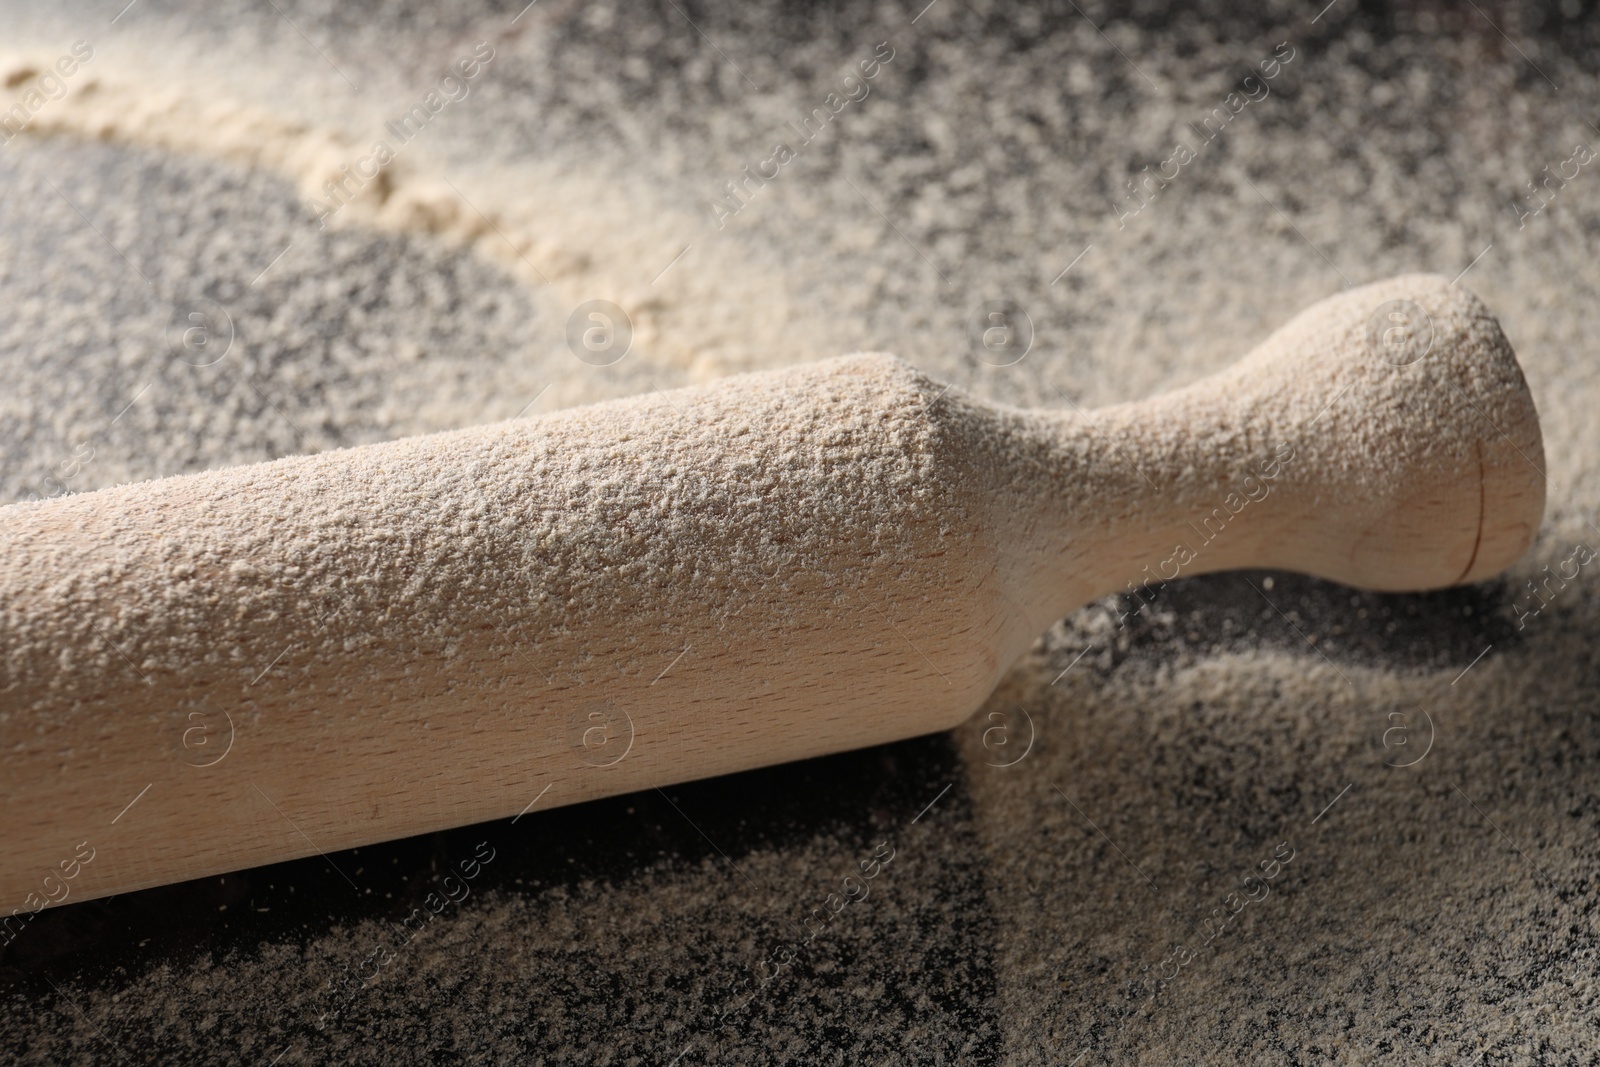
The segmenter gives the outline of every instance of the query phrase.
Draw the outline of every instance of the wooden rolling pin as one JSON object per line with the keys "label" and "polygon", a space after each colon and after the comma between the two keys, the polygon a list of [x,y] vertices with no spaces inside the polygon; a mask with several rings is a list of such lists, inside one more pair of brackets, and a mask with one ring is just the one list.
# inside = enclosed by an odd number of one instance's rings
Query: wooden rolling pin
{"label": "wooden rolling pin", "polygon": [[1434,276],[1410,276],[1346,292],[1306,310],[1229,370],[1168,395],[1086,413],[999,408],[941,386],[890,355],[859,355],[518,421],[125,486],[0,510],[0,915],[314,854],[630,791],[900,739],[960,724],[1049,623],[1089,600],[1149,582],[1243,566],[1289,569],[1380,590],[1421,590],[1487,578],[1514,562],[1535,534],[1543,509],[1542,438],[1523,376],[1495,320],[1476,298]]}

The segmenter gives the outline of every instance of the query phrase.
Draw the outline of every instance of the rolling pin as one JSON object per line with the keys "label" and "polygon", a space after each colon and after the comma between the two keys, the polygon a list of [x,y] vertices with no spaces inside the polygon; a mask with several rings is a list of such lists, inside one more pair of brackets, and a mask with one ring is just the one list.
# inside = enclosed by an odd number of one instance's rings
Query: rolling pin
{"label": "rolling pin", "polygon": [[315,854],[948,729],[969,717],[1046,626],[1085,602],[1150,583],[1238,567],[1287,569],[1377,590],[1424,590],[1488,578],[1511,564],[1531,542],[1543,514],[1542,442],[1534,406],[1510,345],[1479,299],[1439,278],[1419,274],[1351,290],[1308,308],[1227,370],[1166,395],[1089,412],[1001,408],[938,384],[895,357],[870,353],[504,423],[135,484],[0,509],[0,909],[9,930],[37,908]]}

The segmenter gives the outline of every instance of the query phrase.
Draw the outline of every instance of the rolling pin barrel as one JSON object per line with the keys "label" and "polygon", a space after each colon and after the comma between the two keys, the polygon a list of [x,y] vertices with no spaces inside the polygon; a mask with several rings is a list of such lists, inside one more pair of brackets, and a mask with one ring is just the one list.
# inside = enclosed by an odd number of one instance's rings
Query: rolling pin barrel
{"label": "rolling pin barrel", "polygon": [[[953,726],[972,713],[1046,624],[1084,602],[1138,584],[1242,566],[1276,566],[1381,589],[1427,589],[1490,576],[1514,561],[1535,534],[1544,503],[1538,418],[1509,345],[1478,300],[1436,278],[1417,275],[1348,292],[1307,310],[1228,371],[1163,397],[1084,414],[998,408],[939,386],[892,356],[864,355],[514,422],[139,484],[0,509],[0,900],[4,909],[113,893],[439,829],[566,803],[879,743]],[[1398,344],[1389,332],[1388,305],[1402,306],[1408,331]]]}

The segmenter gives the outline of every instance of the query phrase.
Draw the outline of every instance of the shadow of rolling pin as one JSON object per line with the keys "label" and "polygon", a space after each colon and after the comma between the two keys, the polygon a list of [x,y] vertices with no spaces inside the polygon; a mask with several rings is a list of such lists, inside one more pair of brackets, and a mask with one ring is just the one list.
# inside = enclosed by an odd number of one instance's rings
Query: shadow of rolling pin
{"label": "shadow of rolling pin", "polygon": [[1086,413],[1003,409],[944,388],[890,355],[859,355],[513,422],[120,487],[0,511],[0,914],[78,900],[379,841],[579,801],[948,729],[972,713],[1044,626],[1085,602],[1140,583],[1239,567],[1278,567],[1381,590],[1421,590],[1490,577],[1514,561],[1534,537],[1543,511],[1542,445],[1535,409],[1509,344],[1479,300],[1433,276],[1409,276],[1346,292],[1307,309],[1230,369],[1172,394]]}

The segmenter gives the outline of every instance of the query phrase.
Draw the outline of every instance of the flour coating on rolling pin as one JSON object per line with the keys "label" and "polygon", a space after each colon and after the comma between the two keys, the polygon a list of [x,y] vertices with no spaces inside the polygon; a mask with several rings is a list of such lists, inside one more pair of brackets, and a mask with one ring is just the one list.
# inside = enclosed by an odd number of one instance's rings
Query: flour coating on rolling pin
{"label": "flour coating on rolling pin", "polygon": [[[1223,373],[1232,405],[1203,404],[1221,420],[1198,418],[1201,395],[1193,388],[1171,395],[1173,416],[1132,430],[1136,435],[1160,434],[1145,451],[1152,455],[1169,454],[1198,427],[1210,429],[1217,451],[1249,456],[1269,454],[1280,441],[1293,440],[1321,466],[1328,487],[1384,492],[1422,467],[1445,466],[1480,443],[1504,448],[1495,426],[1512,427],[1526,414],[1521,370],[1493,315],[1474,295],[1434,275],[1408,275],[1363,287],[1308,308]],[[1394,358],[1374,343],[1382,310],[1397,301],[1426,310],[1427,352],[1403,352]],[[1172,479],[1174,492],[1195,481],[1180,477]],[[1106,411],[1106,415],[1133,410],[1130,404]]]}
{"label": "flour coating on rolling pin", "polygon": [[[869,648],[894,631],[925,639],[983,633],[992,613],[1018,607],[994,582],[1001,514],[1055,529],[1069,559],[1074,523],[1126,501],[1137,477],[1158,488],[1167,507],[1203,508],[1287,440],[1326,487],[1320,506],[1356,512],[1427,468],[1452,465],[1490,434],[1462,403],[1493,425],[1516,425],[1516,366],[1492,318],[1475,298],[1434,278],[1412,277],[1365,288],[1297,318],[1229,372],[1222,389],[1203,387],[1081,418],[994,410],[942,389],[894,357],[865,355],[560,413],[531,423],[508,423],[120,488],[3,511],[6,692],[48,714],[140,678],[169,685],[241,686],[282,653],[287,666],[340,660],[342,672],[315,680],[357,700],[374,676],[401,693],[416,662],[443,662],[444,685],[496,690],[516,676],[562,687],[652,671],[663,653],[759,638],[773,658],[814,655],[817,673],[865,634]],[[1363,310],[1393,297],[1420,300],[1431,309],[1434,355],[1408,367],[1388,366],[1369,347]],[[977,644],[970,682],[994,667],[988,639]],[[474,664],[453,676],[448,663],[467,647]]]}
{"label": "flour coating on rolling pin", "polygon": [[958,555],[971,540],[941,461],[937,422],[926,415],[937,386],[891,357],[858,355],[816,366],[562,412],[531,423],[508,423],[117,488],[2,511],[6,706],[34,704],[41,721],[143,678],[177,689],[198,678],[216,696],[234,688],[249,707],[249,682],[280,652],[291,685],[299,665],[339,659],[358,668],[313,681],[357,699],[376,676],[402,691],[414,663],[448,662],[469,646],[484,658],[447,684],[492,689],[514,674],[561,686],[599,681],[593,668],[655,674],[660,654],[698,642],[703,655],[722,635],[759,625],[774,658],[788,657],[844,618],[902,615],[896,582],[948,548]]}

